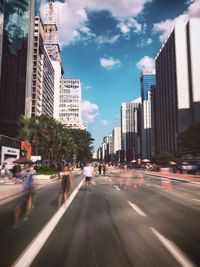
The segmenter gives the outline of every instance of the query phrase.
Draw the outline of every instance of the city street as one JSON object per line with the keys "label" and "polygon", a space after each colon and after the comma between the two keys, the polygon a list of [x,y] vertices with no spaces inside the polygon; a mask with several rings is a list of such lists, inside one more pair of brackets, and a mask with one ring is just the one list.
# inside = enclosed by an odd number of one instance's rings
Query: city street
{"label": "city street", "polygon": [[[92,192],[86,192],[80,183],[84,177],[79,175],[75,176],[73,188],[77,187],[77,194],[72,194],[71,205],[66,209],[63,205],[58,211],[57,206],[59,187],[57,181],[38,190],[36,194],[35,205],[27,221],[22,221],[18,228],[12,229],[13,222],[14,208],[19,200],[18,198],[0,206],[0,234],[1,238],[0,249],[0,266],[88,266],[124,266],[146,266],[162,266],[166,267],[191,266],[200,266],[200,260],[199,250],[200,244],[200,231],[199,227],[200,215],[200,185],[178,181],[171,182],[170,187],[166,188],[163,184],[162,178],[146,175],[144,182],[140,187],[120,187],[118,173],[116,171],[103,176],[95,176]],[[49,228],[53,229],[51,234]],[[56,220],[56,224],[52,226]],[[47,241],[43,241],[46,237]]]}

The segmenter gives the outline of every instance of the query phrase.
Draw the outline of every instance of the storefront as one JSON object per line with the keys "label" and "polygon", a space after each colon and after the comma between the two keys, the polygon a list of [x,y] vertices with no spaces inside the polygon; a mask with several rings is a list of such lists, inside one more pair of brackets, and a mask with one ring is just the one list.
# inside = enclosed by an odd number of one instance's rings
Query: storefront
{"label": "storefront", "polygon": [[21,146],[21,141],[16,139],[12,138],[2,135],[0,135],[0,165],[8,158],[20,158]]}
{"label": "storefront", "polygon": [[14,158],[19,159],[17,158],[25,157],[28,159],[32,158],[31,157],[31,152],[32,148],[30,143],[13,138],[7,137],[9,136],[0,135],[0,166],[6,159],[10,158]]}

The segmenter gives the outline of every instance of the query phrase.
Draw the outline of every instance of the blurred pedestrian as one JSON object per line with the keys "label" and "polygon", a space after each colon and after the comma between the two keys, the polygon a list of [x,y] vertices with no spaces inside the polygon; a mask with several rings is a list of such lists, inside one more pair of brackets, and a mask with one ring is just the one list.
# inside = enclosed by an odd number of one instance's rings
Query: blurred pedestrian
{"label": "blurred pedestrian", "polygon": [[22,189],[24,193],[22,198],[19,198],[19,200],[15,208],[14,213],[14,228],[19,226],[20,219],[23,213],[24,217],[24,221],[26,221],[27,220],[31,210],[33,207],[33,203],[35,192],[34,187],[33,176],[35,173],[33,166],[27,166],[29,167],[25,167],[20,173],[20,176],[23,180],[23,185],[22,183],[23,188]]}
{"label": "blurred pedestrian", "polygon": [[106,164],[103,164],[102,169],[103,167],[103,176],[105,176],[106,170]]}
{"label": "blurred pedestrian", "polygon": [[102,166],[101,162],[98,167],[99,177],[101,174]]}
{"label": "blurred pedestrian", "polygon": [[70,164],[66,164],[64,167],[63,172],[60,172],[60,192],[58,202],[58,209],[61,206],[62,202],[66,203],[67,200],[70,195],[72,183],[72,170]]}
{"label": "blurred pedestrian", "polygon": [[94,170],[92,166],[88,163],[87,164],[84,168],[83,171],[83,173],[85,177],[85,181],[86,191],[87,189],[90,193],[91,190],[92,178],[94,174]]}
{"label": "blurred pedestrian", "polygon": [[5,179],[6,177],[10,178],[10,174],[11,175],[9,170],[8,165],[7,163],[3,163],[1,171],[1,173]]}
{"label": "blurred pedestrian", "polygon": [[21,181],[22,181],[21,172],[21,167],[18,163],[18,165],[15,165],[12,169],[12,173],[13,175],[12,176],[13,182],[17,183]]}
{"label": "blurred pedestrian", "polygon": [[144,182],[144,176],[142,171],[136,171],[135,178],[136,178],[134,184],[134,188],[140,187]]}

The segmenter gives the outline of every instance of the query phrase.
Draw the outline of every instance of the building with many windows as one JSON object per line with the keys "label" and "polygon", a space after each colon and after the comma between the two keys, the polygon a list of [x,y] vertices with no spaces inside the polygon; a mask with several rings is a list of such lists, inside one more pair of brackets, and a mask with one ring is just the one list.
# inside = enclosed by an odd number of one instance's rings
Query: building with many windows
{"label": "building with many windows", "polygon": [[125,162],[129,162],[134,159],[133,158],[137,157],[138,151],[138,122],[138,116],[135,114],[138,114],[138,109],[140,105],[141,101],[141,97],[129,103],[122,103],[121,108],[121,143],[124,156],[124,160]]}
{"label": "building with many windows", "polygon": [[150,90],[152,85],[155,85],[156,81],[156,78],[155,69],[150,69],[148,70],[147,70],[141,72],[140,81],[141,93],[142,103],[144,100],[148,100],[148,93]]}
{"label": "building with many windows", "polygon": [[199,123],[200,121],[200,70],[200,18],[192,18],[186,23],[182,22],[178,22],[171,34],[162,47],[156,58],[156,89],[155,93],[156,109],[156,150],[157,154],[164,152],[168,152],[178,157],[178,145],[177,138],[180,133],[186,130],[190,126],[195,123]]}
{"label": "building with many windows", "polygon": [[142,72],[141,71],[140,81],[141,93],[142,103],[140,108],[141,120],[141,130],[140,128],[141,134],[140,133],[141,140],[140,146],[141,154],[141,158],[144,159],[150,159],[151,157],[151,109],[151,105],[150,100],[151,102],[150,96],[151,86],[155,86],[156,80],[155,69],[150,69],[152,70],[146,70]]}
{"label": "building with many windows", "polygon": [[113,147],[113,161],[117,163],[121,162],[120,161],[119,152],[120,154],[121,148],[121,128],[120,126],[116,126],[113,130],[112,132],[112,136],[113,140],[112,139]]}
{"label": "building with many windows", "polygon": [[16,137],[17,135],[20,115],[26,115],[29,113],[32,90],[31,82],[32,80],[32,60],[34,17],[35,1],[25,0],[12,0],[8,1],[1,1],[0,10],[0,53],[1,57],[0,68],[0,86],[1,90],[0,105],[0,130],[2,134],[12,137]]}
{"label": "building with many windows", "polygon": [[67,128],[80,129],[85,130],[85,127],[82,122],[81,115],[81,84],[80,79],[72,78],[62,78],[60,81],[60,88],[59,97],[60,95],[59,104],[59,119]]}
{"label": "building with many windows", "polygon": [[4,1],[2,0],[0,0],[0,78],[1,76],[1,69],[2,53],[3,37],[3,27],[4,11]]}
{"label": "building with many windows", "polygon": [[32,97],[32,102],[31,115],[28,116],[34,116],[47,115],[53,117],[54,111],[54,69],[51,62],[50,58],[44,46],[44,28],[41,20],[39,16],[36,16],[35,19],[34,35],[33,64]]}
{"label": "building with many windows", "polygon": [[59,33],[58,24],[55,16],[54,7],[54,1],[49,1],[49,4],[45,19],[43,24],[44,26],[44,45],[47,52],[51,60],[52,65],[54,69],[54,118],[58,120],[59,118],[59,101],[60,83],[60,79],[63,77],[64,73],[61,60],[61,54],[60,56],[61,49],[58,40],[58,31]]}

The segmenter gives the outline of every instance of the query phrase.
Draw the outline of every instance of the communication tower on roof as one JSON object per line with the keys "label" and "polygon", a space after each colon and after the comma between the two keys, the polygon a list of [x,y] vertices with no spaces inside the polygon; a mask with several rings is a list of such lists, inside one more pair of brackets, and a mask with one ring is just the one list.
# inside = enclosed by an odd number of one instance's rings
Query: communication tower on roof
{"label": "communication tower on roof", "polygon": [[61,62],[60,51],[61,51],[60,46],[58,42],[58,27],[55,15],[54,4],[55,1],[54,0],[50,0],[48,4],[45,18],[44,25],[44,44],[46,49],[52,61],[57,61]]}

